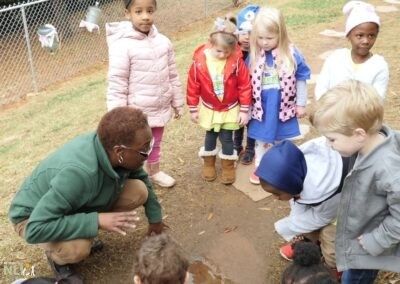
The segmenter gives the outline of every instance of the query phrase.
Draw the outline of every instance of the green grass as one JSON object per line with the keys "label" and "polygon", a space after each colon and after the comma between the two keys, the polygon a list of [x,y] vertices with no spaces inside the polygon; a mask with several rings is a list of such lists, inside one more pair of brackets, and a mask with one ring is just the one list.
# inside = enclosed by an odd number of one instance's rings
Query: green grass
{"label": "green grass", "polygon": [[334,21],[338,19],[342,14],[341,10],[343,5],[346,1],[340,0],[341,1],[329,0],[307,0],[303,1],[295,1],[286,4],[282,6],[282,10],[286,16],[286,24],[294,29],[300,28],[304,28],[306,26],[323,23],[329,23]]}

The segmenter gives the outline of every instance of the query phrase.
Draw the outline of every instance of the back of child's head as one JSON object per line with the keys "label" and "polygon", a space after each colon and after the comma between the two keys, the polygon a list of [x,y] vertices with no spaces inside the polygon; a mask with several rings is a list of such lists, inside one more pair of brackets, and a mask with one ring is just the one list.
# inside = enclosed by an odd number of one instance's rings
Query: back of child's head
{"label": "back of child's head", "polygon": [[209,40],[212,46],[213,45],[220,45],[224,47],[232,50],[236,48],[237,42],[237,38],[235,34],[237,29],[235,24],[234,24],[229,20],[227,19],[217,18],[215,22],[214,23],[213,29],[210,35]]}
{"label": "back of child's head", "polygon": [[283,15],[279,9],[268,7],[262,7],[258,12],[253,22],[251,36],[250,35],[251,55],[251,67],[255,66],[256,60],[260,53],[260,48],[257,43],[257,40],[260,34],[270,33],[276,35],[278,38],[278,42],[276,48],[278,51],[278,60],[277,64],[279,68],[284,68],[286,71],[291,72],[296,68],[295,60],[290,49],[290,40],[287,31],[285,21]]}
{"label": "back of child's head", "polygon": [[288,266],[285,270],[282,275],[281,284],[332,284],[337,283],[333,278],[329,271],[323,264],[321,260],[321,255],[319,249],[317,245],[311,242],[297,242],[294,247],[294,256],[293,263]]}
{"label": "back of child's head", "polygon": [[268,184],[279,190],[290,194],[294,196],[300,194],[303,188],[303,184],[307,173],[307,167],[304,155],[300,149],[292,142],[288,140],[284,140],[270,148],[263,156],[258,167],[257,166],[256,174],[263,182]]}
{"label": "back of child's head", "polygon": [[[135,0],[124,0],[124,4],[126,9],[129,10],[130,10],[131,7],[135,4]],[[153,1],[154,7],[157,8],[157,1],[155,0],[150,0]]]}
{"label": "back of child's head", "polygon": [[189,265],[189,263],[182,249],[169,235],[162,233],[162,234],[149,237],[143,242],[137,253],[137,259],[135,265],[135,274],[139,277],[142,284],[175,284],[184,283]]}
{"label": "back of child's head", "polygon": [[329,90],[316,102],[315,111],[311,114],[310,119],[311,123],[321,132],[334,132],[349,136],[353,135],[355,129],[360,128],[369,134],[373,134],[379,131],[382,125],[384,111],[382,99],[371,85],[354,80],[350,80],[340,84]]}
{"label": "back of child's head", "polygon": [[374,6],[370,4],[363,1],[348,1],[343,8],[343,12],[347,17],[345,27],[345,31],[346,37],[350,33],[352,29],[361,24],[370,22],[376,24],[379,29],[380,24],[380,20],[378,15],[376,14]]}

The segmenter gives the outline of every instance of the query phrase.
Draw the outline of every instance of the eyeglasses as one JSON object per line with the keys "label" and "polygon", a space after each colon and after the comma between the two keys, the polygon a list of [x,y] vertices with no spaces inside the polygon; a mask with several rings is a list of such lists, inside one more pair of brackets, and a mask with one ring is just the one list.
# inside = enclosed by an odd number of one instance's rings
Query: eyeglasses
{"label": "eyeglasses", "polygon": [[153,148],[154,144],[154,138],[152,138],[149,145],[148,149],[144,151],[140,151],[124,145],[123,144],[114,146],[115,147],[120,147],[124,149],[131,150],[135,151],[137,153],[143,157],[145,159],[147,159]]}

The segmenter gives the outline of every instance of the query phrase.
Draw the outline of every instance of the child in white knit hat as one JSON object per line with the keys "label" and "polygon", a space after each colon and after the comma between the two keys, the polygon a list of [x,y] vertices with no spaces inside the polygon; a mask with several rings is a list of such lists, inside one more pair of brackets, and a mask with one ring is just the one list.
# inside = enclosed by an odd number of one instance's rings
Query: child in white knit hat
{"label": "child in white knit hat", "polygon": [[342,82],[351,79],[357,80],[372,85],[383,99],[386,93],[389,77],[389,71],[388,66],[385,60],[382,56],[372,53],[371,50],[378,36],[380,28],[380,20],[374,8],[371,4],[361,1],[349,1],[343,8],[343,12],[347,17],[345,28],[345,33],[347,38],[351,44],[351,49],[345,48],[336,50],[326,59],[316,83],[315,92],[315,97],[317,100],[328,90]]}

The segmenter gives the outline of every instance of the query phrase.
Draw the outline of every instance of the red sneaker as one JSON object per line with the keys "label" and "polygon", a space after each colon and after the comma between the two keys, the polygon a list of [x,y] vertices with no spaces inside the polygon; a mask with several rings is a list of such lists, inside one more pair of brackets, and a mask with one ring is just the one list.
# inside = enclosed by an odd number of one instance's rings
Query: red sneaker
{"label": "red sneaker", "polygon": [[287,244],[281,247],[279,252],[282,257],[289,261],[291,261],[293,260],[294,252],[292,245],[292,243],[287,243]]}

